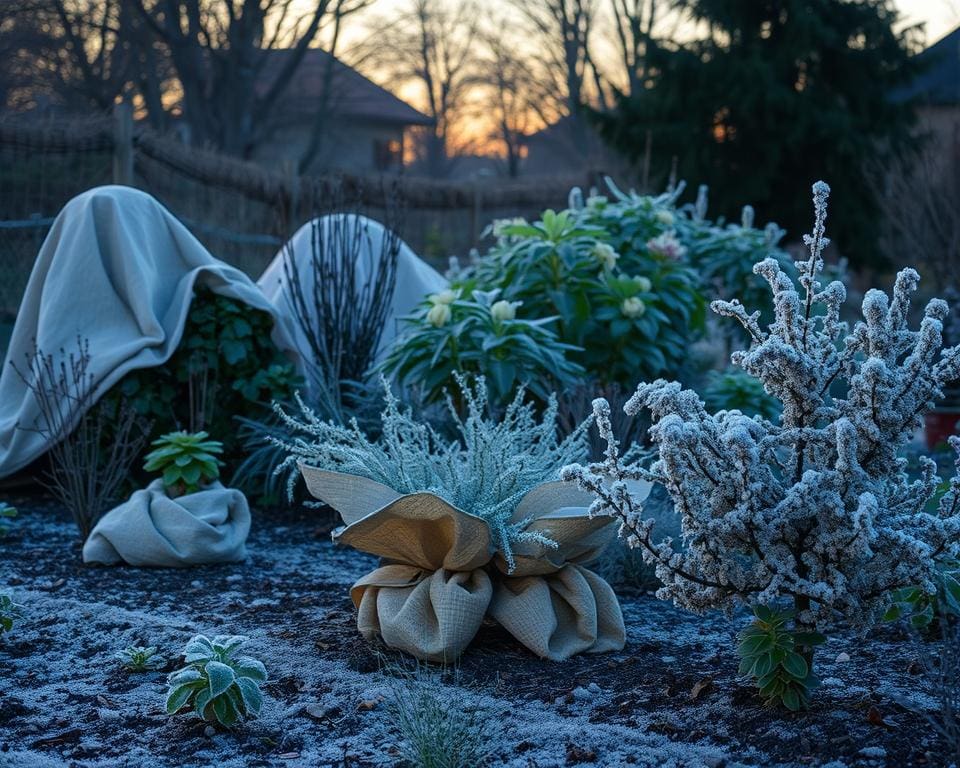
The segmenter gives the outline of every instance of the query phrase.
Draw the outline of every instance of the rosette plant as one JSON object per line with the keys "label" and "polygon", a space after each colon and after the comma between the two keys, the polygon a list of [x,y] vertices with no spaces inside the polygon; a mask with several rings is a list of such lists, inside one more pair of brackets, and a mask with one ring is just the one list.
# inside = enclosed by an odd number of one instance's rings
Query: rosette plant
{"label": "rosette plant", "polygon": [[[594,401],[597,420],[608,447],[603,462],[566,467],[561,475],[595,494],[592,513],[619,517],[622,533],[654,568],[663,585],[657,595],[695,611],[749,605],[757,617],[743,637],[741,671],[756,679],[762,698],[794,709],[804,707],[817,682],[813,669],[814,649],[837,618],[864,628],[878,620],[890,606],[895,590],[911,586],[930,596],[938,592],[938,564],[956,559],[960,543],[960,468],[939,501],[931,503],[941,483],[935,462],[922,456],[920,478],[910,479],[901,453],[926,411],[942,396],[944,385],[960,377],[960,347],[943,348],[942,323],[949,308],[939,298],[928,302],[918,330],[909,327],[910,299],[920,280],[913,268],[899,272],[891,296],[875,289],[865,293],[861,319],[851,328],[839,318],[846,294],[842,282],[821,283],[829,186],[820,181],[812,187],[816,217],[807,260],[797,262],[798,280],[793,281],[773,258],[761,261],[754,268],[771,285],[774,320],[765,330],[738,300],[713,302],[713,311],[741,322],[751,339],[750,348],[733,353],[732,362],[760,382],[783,406],[778,418],[750,417],[737,410],[709,413],[696,393],[664,380],[641,384],[623,409],[630,415],[649,409],[658,458],[648,467],[621,458],[605,400]],[[655,541],[653,520],[644,519],[642,502],[627,485],[629,479],[663,484],[679,514],[684,548],[678,553],[669,540]]]}
{"label": "rosette plant", "polygon": [[157,472],[161,474],[164,486],[168,492],[177,496],[195,492],[215,481],[219,478],[219,469],[223,462],[217,457],[222,453],[223,447],[221,442],[209,439],[209,434],[203,431],[193,433],[179,431],[164,435],[152,443],[154,449],[146,457],[144,468],[146,472]]}
{"label": "rosette plant", "polygon": [[501,299],[499,290],[484,291],[463,289],[431,295],[406,322],[405,331],[394,342],[382,366],[383,372],[396,376],[399,382],[417,385],[425,402],[443,401],[445,391],[456,391],[455,376],[459,373],[485,375],[491,400],[498,405],[506,405],[521,384],[544,403],[555,389],[571,387],[585,374],[581,367],[566,358],[575,348],[559,341],[553,329],[557,317],[520,318],[516,315],[521,302]]}
{"label": "rosette plant", "polygon": [[245,718],[259,715],[264,699],[259,685],[267,679],[266,669],[260,661],[249,657],[235,658],[235,654],[248,638],[240,636],[216,636],[211,640],[203,635],[197,635],[185,646],[184,659],[187,666],[169,675],[165,711],[172,716],[188,705],[204,720],[218,723],[229,729]]}

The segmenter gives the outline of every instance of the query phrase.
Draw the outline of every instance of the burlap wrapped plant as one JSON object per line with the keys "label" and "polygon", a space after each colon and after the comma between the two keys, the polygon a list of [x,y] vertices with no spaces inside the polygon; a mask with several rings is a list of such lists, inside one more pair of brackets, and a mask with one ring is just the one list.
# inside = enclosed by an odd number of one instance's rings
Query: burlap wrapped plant
{"label": "burlap wrapped plant", "polygon": [[337,510],[346,524],[333,534],[336,541],[382,558],[381,565],[352,585],[351,596],[358,610],[358,627],[363,635],[429,661],[452,662],[471,642],[485,617],[497,621],[525,646],[541,657],[559,661],[581,652],[599,652],[622,649],[626,633],[617,599],[608,584],[585,566],[597,558],[615,533],[608,520],[588,517],[591,497],[571,485],[552,480],[570,456],[584,453],[583,429],[562,441],[557,440],[553,405],[538,424],[521,394],[498,421],[485,418],[486,394],[480,379],[474,391],[461,382],[468,418],[457,422],[461,439],[448,441],[398,408],[388,390],[382,438],[372,443],[359,431],[322,423],[305,410],[306,422],[288,418],[288,424],[312,436],[283,443],[313,496]]}
{"label": "burlap wrapped plant", "polygon": [[496,620],[527,648],[542,657],[560,661],[580,652],[621,650],[626,638],[620,606],[608,583],[583,566],[597,558],[614,533],[609,520],[587,516],[588,495],[560,482],[544,483],[526,494],[513,514],[511,523],[530,520],[525,529],[540,532],[557,544],[556,548],[539,541],[520,542],[513,548],[514,568],[494,546],[490,526],[484,519],[463,511],[430,492],[403,494],[371,479],[300,465],[310,493],[339,512],[347,525],[334,533],[335,540],[384,559],[385,563],[355,583],[350,593],[358,612],[358,627],[367,640],[381,639],[388,645],[430,661],[453,661],[469,644],[486,616]]}

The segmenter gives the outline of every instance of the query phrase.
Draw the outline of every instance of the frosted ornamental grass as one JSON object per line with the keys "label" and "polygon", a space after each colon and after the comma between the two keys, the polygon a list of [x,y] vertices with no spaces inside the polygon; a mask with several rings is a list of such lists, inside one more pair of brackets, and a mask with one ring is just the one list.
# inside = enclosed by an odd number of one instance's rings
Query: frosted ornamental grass
{"label": "frosted ornamental grass", "polygon": [[272,440],[289,455],[276,471],[290,473],[288,490],[292,493],[299,461],[323,469],[372,479],[404,494],[429,491],[461,510],[485,520],[490,526],[496,545],[513,568],[512,542],[535,541],[551,546],[556,544],[541,534],[523,530],[529,521],[509,522],[521,499],[536,486],[557,479],[561,467],[587,457],[587,434],[590,418],[562,440],[557,427],[557,401],[552,396],[538,421],[533,404],[526,401],[522,387],[497,419],[489,413],[485,379],[478,376],[471,385],[462,375],[455,376],[464,403],[466,416],[462,419],[448,394],[447,405],[456,435],[448,440],[429,424],[415,419],[409,409],[404,411],[386,381],[382,380],[385,406],[381,416],[382,432],[378,440],[371,440],[354,420],[347,428],[321,419],[299,399],[300,415],[298,419],[275,405],[275,410],[295,437]]}

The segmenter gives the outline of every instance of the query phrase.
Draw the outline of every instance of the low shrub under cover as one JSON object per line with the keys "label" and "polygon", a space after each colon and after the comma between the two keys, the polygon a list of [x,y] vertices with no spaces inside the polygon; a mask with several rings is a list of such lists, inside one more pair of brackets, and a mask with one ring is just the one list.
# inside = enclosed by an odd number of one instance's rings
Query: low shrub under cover
{"label": "low shrub under cover", "polygon": [[161,670],[166,666],[166,659],[159,654],[156,646],[128,646],[114,655],[129,672],[141,672]]}
{"label": "low shrub under cover", "polygon": [[264,416],[273,400],[287,400],[300,383],[294,368],[272,341],[273,318],[268,314],[200,286],[196,291],[178,348],[165,364],[153,368],[131,371],[105,397],[129,402],[139,414],[152,420],[151,439],[175,430],[196,431],[204,429],[225,437],[225,451],[228,461],[235,461],[241,452],[234,416]]}

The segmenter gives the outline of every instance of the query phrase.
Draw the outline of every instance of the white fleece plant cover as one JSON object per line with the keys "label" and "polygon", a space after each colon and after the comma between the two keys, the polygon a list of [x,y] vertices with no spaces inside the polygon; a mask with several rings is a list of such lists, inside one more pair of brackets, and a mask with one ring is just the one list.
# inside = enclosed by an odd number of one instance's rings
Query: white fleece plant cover
{"label": "white fleece plant cover", "polygon": [[[39,416],[32,396],[9,363],[23,367],[35,341],[46,354],[75,349],[78,334],[89,340],[90,370],[100,381],[98,394],[102,394],[131,370],[159,366],[168,360],[180,342],[196,283],[273,315],[277,319],[272,340],[304,371],[298,352],[307,346],[297,343],[296,325],[283,294],[283,248],[255,285],[243,272],[214,258],[179,221],[151,196],[129,187],[110,186],[93,189],[71,200],[58,215],[37,257],[18,315],[0,378],[0,479],[28,465],[48,449],[39,435],[16,427],[34,425]],[[381,346],[394,337],[398,318],[406,314],[429,293],[446,288],[446,281],[403,244],[399,256],[396,287]],[[368,220],[366,229],[371,257],[361,254],[357,280],[368,279],[379,256],[384,227]],[[301,276],[309,276],[311,225],[307,223],[292,238],[293,253],[302,263]]]}
{"label": "white fleece plant cover", "polygon": [[[296,263],[302,289],[308,297],[313,291],[313,273],[309,263],[312,256],[313,222],[308,222],[297,231],[286,246],[279,251],[258,281],[260,288],[285,319],[287,333],[302,351],[309,349],[297,322],[290,311],[284,262],[289,248]],[[391,304],[380,340],[379,349],[382,353],[399,332],[399,319],[410,313],[429,294],[441,291],[448,287],[447,280],[414,253],[405,242],[400,241],[397,259],[396,282]],[[355,268],[356,287],[361,288],[369,282],[378,271],[383,254],[383,243],[389,231],[377,221],[360,216],[362,245]],[[346,219],[347,223],[339,227],[351,233],[355,214],[336,214],[316,220],[324,235],[323,240],[333,247],[340,247],[340,239],[335,235],[334,224],[338,219]]]}
{"label": "white fleece plant cover", "polygon": [[237,562],[245,558],[245,542],[250,529],[251,517],[247,500],[241,492],[215,483],[203,490],[171,499],[165,492],[162,480],[157,479],[144,490],[136,491],[129,500],[104,515],[94,528],[84,545],[82,554],[84,563],[115,564],[123,562],[135,566],[180,567],[195,565]]}
{"label": "white fleece plant cover", "polygon": [[[89,341],[90,371],[99,381],[98,397],[131,370],[162,365],[179,346],[196,283],[204,284],[215,292],[277,316],[273,305],[244,273],[214,258],[174,216],[148,195],[128,187],[110,186],[91,190],[71,200],[58,215],[39,252],[18,313],[0,379],[0,477],[11,474],[39,457],[48,448],[39,434],[17,428],[18,423],[27,427],[35,425],[39,416],[33,396],[9,363],[24,367],[35,342],[46,354],[75,351],[78,334]],[[294,346],[277,323],[273,341],[293,356]]]}

